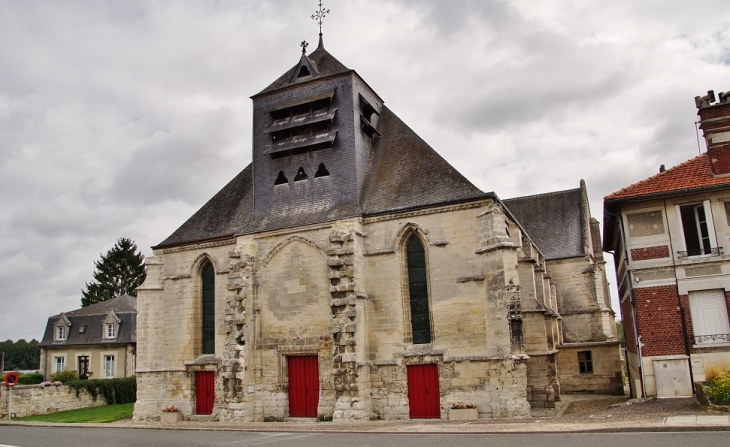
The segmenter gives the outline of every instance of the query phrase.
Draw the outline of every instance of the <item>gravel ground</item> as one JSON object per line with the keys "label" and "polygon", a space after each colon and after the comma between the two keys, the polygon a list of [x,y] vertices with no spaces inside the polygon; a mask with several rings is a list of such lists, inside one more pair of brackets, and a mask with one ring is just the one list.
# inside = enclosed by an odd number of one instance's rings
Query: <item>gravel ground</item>
{"label": "gravel ground", "polygon": [[574,395],[565,397],[571,400],[562,414],[554,416],[566,422],[586,422],[603,420],[628,421],[639,419],[660,421],[669,416],[700,414],[702,415],[725,414],[721,412],[709,411],[698,403],[694,397],[688,398],[654,399],[630,400],[626,397],[610,396],[586,396]]}

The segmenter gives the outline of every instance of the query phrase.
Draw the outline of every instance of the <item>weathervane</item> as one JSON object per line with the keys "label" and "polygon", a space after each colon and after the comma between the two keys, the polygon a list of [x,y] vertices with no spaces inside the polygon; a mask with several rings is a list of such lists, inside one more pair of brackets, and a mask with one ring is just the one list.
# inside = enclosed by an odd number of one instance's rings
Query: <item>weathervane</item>
{"label": "weathervane", "polygon": [[309,44],[308,44],[305,39],[304,41],[302,41],[300,45],[302,48],[302,53],[305,54],[306,52],[306,48],[307,48]]}
{"label": "weathervane", "polygon": [[330,9],[323,9],[322,1],[320,0],[318,4],[319,8],[311,17],[314,20],[319,24],[319,35],[322,36],[322,23],[325,16],[330,13]]}

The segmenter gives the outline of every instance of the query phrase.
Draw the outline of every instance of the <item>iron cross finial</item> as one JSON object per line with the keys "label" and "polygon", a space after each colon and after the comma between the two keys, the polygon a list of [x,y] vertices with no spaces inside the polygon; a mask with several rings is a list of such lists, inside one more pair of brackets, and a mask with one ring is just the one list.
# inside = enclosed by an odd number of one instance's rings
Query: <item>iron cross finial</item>
{"label": "iron cross finial", "polygon": [[302,41],[300,45],[302,48],[302,54],[305,54],[306,52],[306,50],[309,44],[308,44],[305,39],[304,41]]}
{"label": "iron cross finial", "polygon": [[314,20],[319,24],[319,31],[320,37],[322,34],[322,23],[325,16],[330,13],[330,9],[323,9],[322,1],[320,0],[318,4],[319,8],[311,17]]}

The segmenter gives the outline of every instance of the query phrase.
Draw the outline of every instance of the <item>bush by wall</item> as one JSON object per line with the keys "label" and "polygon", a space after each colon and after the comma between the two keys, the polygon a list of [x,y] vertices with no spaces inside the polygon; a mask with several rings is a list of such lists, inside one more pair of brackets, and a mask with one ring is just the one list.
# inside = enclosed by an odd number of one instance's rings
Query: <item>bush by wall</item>
{"label": "bush by wall", "polygon": [[706,382],[706,394],[712,404],[721,405],[730,405],[730,374],[717,374]]}
{"label": "bush by wall", "polygon": [[115,404],[132,403],[136,402],[136,380],[135,376],[123,378],[103,379],[77,380],[64,383],[76,391],[77,396],[82,389],[87,391],[95,401],[100,394],[104,398],[107,404]]}
{"label": "bush by wall", "polygon": [[59,371],[51,374],[50,379],[51,382],[57,382],[65,383],[70,381],[79,380],[79,377],[77,372],[73,370],[65,370]]}
{"label": "bush by wall", "polygon": [[40,373],[31,373],[27,374],[19,374],[18,385],[30,385],[39,384],[44,381],[44,376]]}

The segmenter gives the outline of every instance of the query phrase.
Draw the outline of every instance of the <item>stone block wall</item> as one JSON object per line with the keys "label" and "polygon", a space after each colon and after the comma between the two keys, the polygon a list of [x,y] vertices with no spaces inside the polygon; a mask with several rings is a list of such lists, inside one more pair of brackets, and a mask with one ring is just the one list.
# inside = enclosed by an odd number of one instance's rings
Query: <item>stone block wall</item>
{"label": "stone block wall", "polygon": [[8,419],[8,394],[12,392],[11,410],[15,417],[21,417],[91,407],[106,405],[105,400],[100,395],[96,400],[85,390],[80,390],[77,398],[76,390],[64,385],[46,387],[42,385],[19,385],[12,387],[7,387],[4,383],[0,385],[0,419]]}
{"label": "stone block wall", "polygon": [[[564,345],[560,346],[557,356],[558,366],[558,376],[562,392],[566,393],[583,392],[601,394],[624,395],[623,379],[620,364],[619,341],[603,343],[587,344],[580,346],[570,346]],[[578,355],[579,351],[591,351],[593,373],[580,373],[578,362]]]}
{"label": "stone block wall", "polygon": [[382,420],[409,420],[409,408],[407,374],[407,364],[438,364],[441,418],[446,419],[452,404],[458,403],[473,404],[477,407],[480,418],[501,418],[524,417],[530,415],[530,407],[526,400],[526,363],[522,358],[490,359],[474,357],[467,359],[443,359],[441,355],[425,354],[400,358],[391,362],[374,362],[370,365],[373,394],[372,399],[373,419]]}

